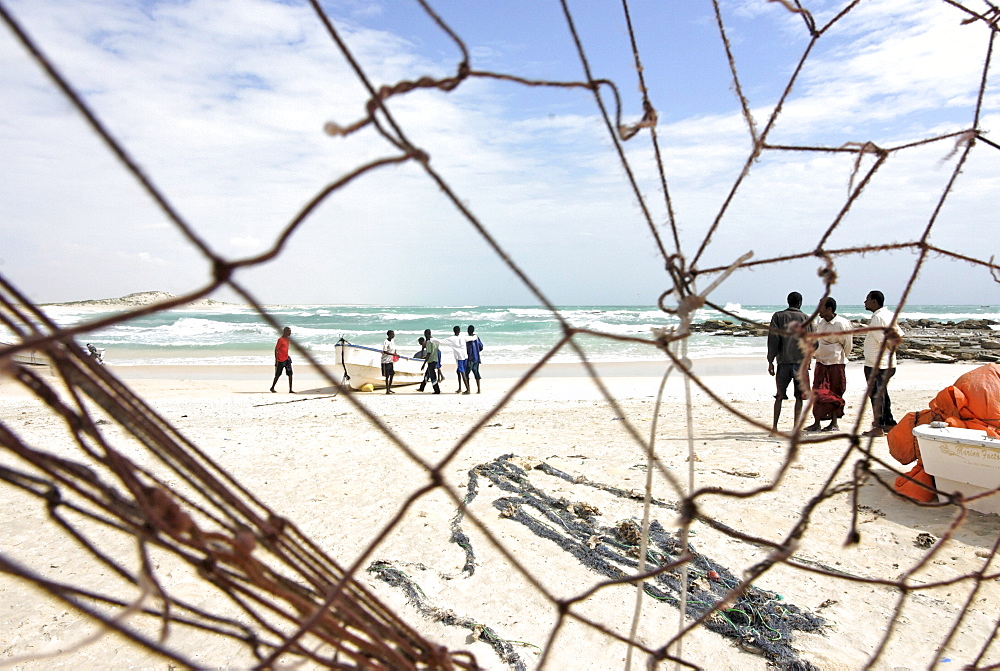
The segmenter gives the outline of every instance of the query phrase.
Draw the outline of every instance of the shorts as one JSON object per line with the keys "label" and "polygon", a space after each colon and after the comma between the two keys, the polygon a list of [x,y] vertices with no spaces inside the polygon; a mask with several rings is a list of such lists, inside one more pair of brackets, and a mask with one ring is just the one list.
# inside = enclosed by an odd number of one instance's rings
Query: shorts
{"label": "shorts", "polygon": [[386,378],[394,375],[394,366],[392,362],[387,363],[382,363],[381,366],[382,376]]}
{"label": "shorts", "polygon": [[282,370],[284,369],[287,376],[292,377],[292,362],[290,358],[289,358],[284,361],[278,362],[275,363],[275,374],[276,376],[280,375]]}
{"label": "shorts", "polygon": [[476,380],[480,380],[481,376],[479,372],[479,368],[480,362],[474,362],[468,364],[468,371],[473,375]]}
{"label": "shorts", "polygon": [[456,360],[457,368],[457,373],[465,373],[467,370],[467,360]]}
{"label": "shorts", "polygon": [[[800,362],[794,363],[781,363],[777,364],[776,377],[777,392],[774,399],[781,400],[787,400],[788,398],[786,393],[789,382],[793,382],[794,388],[795,398],[801,400],[805,400],[806,396],[803,390],[799,375]],[[806,387],[808,389],[808,381]]]}

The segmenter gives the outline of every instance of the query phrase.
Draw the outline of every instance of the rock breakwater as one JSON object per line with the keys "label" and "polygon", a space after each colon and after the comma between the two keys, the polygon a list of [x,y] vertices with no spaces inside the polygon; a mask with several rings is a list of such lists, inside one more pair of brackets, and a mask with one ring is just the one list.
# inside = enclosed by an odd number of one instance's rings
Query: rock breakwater
{"label": "rock breakwater", "polygon": [[[942,363],[973,362],[993,363],[1000,362],[1000,330],[996,330],[1000,323],[989,319],[969,319],[958,321],[941,321],[923,318],[919,319],[902,319],[899,323],[905,337],[896,355],[901,359],[916,359]],[[710,319],[698,324],[692,324],[691,331],[722,337],[757,338],[766,338],[769,325],[749,322],[738,323],[722,319]],[[860,358],[863,339],[863,334],[856,334],[852,359]],[[867,323],[851,322],[856,329],[865,328]]]}

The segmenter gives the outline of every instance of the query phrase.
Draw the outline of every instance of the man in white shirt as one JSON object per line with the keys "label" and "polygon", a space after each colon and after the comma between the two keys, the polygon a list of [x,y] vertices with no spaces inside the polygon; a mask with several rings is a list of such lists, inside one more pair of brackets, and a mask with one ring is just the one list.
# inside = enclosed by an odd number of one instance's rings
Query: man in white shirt
{"label": "man in white shirt", "polygon": [[389,330],[385,341],[382,346],[381,363],[382,374],[385,379],[386,394],[394,394],[391,388],[394,375],[394,360],[398,359],[395,343],[393,342],[395,334],[393,330]]}
{"label": "man in white shirt", "polygon": [[[838,419],[844,415],[844,394],[846,390],[846,363],[853,347],[852,326],[847,319],[836,314],[837,303],[834,298],[828,297],[820,304],[815,330],[817,337],[813,357],[816,363],[813,381],[813,391],[815,395],[813,408],[814,422],[803,430],[810,432],[839,430]],[[821,428],[821,420],[830,420],[827,426]]]}
{"label": "man in white shirt", "polygon": [[884,305],[884,293],[874,290],[868,293],[864,305],[866,309],[873,312],[869,325],[873,330],[867,332],[864,343],[865,366],[864,371],[869,387],[869,392],[873,413],[872,428],[861,435],[867,436],[882,436],[896,424],[891,411],[891,401],[886,388],[896,369],[896,350],[902,337],[901,331],[893,323],[894,315]]}
{"label": "man in white shirt", "polygon": [[[457,374],[459,387],[455,393],[471,394],[468,375],[467,362],[468,356],[466,344],[471,341],[477,340],[479,336],[473,335],[463,335],[459,326],[453,328],[454,335],[443,340],[443,344],[448,345],[451,349],[457,364]],[[462,393],[462,385],[464,381],[465,391]]]}

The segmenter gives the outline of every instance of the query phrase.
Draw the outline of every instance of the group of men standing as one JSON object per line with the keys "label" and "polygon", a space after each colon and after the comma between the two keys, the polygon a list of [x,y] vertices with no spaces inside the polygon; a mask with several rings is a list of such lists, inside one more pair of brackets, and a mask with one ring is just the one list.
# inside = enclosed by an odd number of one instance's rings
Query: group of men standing
{"label": "group of men standing", "polygon": [[[426,372],[417,391],[423,392],[428,382],[432,385],[433,393],[440,394],[440,383],[444,381],[441,359],[441,346],[448,347],[456,360],[458,387],[456,393],[471,394],[470,378],[474,376],[477,386],[477,393],[481,393],[481,376],[479,369],[483,345],[478,336],[473,325],[469,325],[466,334],[462,334],[460,326],[453,326],[453,335],[442,340],[432,337],[431,329],[425,329],[423,337],[417,339],[422,349],[412,357],[425,360],[420,369]],[[395,333],[390,329],[382,347],[381,365],[387,394],[396,393],[391,390],[394,373],[394,363],[398,358],[394,341]],[[464,384],[465,391],[461,390]]]}
{"label": "group of men standing", "polygon": [[[846,364],[853,347],[852,324],[845,318],[836,314],[837,302],[832,296],[822,299],[814,326],[801,310],[802,295],[792,291],[787,298],[788,307],[772,315],[769,328],[767,355],[769,374],[775,377],[777,388],[774,405],[772,430],[776,433],[783,400],[787,399],[788,382],[793,382],[795,395],[794,416],[797,424],[803,401],[809,392],[808,362],[813,359],[816,363],[811,390],[815,395],[813,407],[814,422],[803,431],[835,431],[839,429],[838,419],[844,415],[846,383]],[[861,435],[868,436],[881,436],[895,425],[887,386],[896,369],[896,350],[901,334],[893,322],[893,315],[884,305],[884,293],[874,290],[867,294],[864,307],[873,313],[864,341],[864,371],[873,413],[872,427]],[[803,338],[804,333],[814,333],[812,338]],[[828,420],[828,424],[822,427],[821,422]]]}
{"label": "group of men standing", "polygon": [[[481,394],[480,353],[484,347],[473,325],[468,325],[467,334],[462,334],[459,326],[454,327],[454,335],[442,340],[432,337],[430,328],[424,331],[424,336],[417,339],[422,349],[412,357],[424,359],[421,370],[427,369],[418,390],[423,392],[427,382],[431,381],[435,395],[441,393],[439,383],[444,381],[441,360],[441,346],[449,347],[457,363],[458,393],[470,394],[470,376],[476,378],[477,392]],[[293,393],[293,383],[292,362],[289,353],[291,329],[286,326],[277,341],[274,351],[275,373],[269,392],[276,393],[275,387],[283,371],[287,376],[289,393]],[[388,330],[381,351],[381,371],[385,381],[386,394],[393,394],[392,385],[395,371],[394,364],[399,358],[394,340],[396,332]],[[462,393],[463,382],[465,389]]]}

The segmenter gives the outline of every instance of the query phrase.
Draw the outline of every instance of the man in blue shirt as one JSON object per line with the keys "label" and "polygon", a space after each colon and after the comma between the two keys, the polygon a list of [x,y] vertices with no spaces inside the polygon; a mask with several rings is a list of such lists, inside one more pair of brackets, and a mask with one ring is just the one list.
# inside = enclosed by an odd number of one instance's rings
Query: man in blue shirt
{"label": "man in blue shirt", "polygon": [[[479,370],[479,365],[481,361],[480,351],[484,348],[480,338],[476,337],[475,339],[470,339],[466,345],[468,358],[467,361],[467,375],[471,375],[475,377],[477,388],[477,394],[481,392],[481,376]],[[475,326],[469,325],[467,329],[468,336],[471,338],[475,335]]]}

